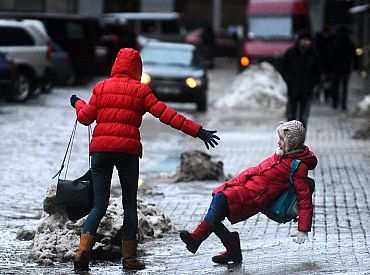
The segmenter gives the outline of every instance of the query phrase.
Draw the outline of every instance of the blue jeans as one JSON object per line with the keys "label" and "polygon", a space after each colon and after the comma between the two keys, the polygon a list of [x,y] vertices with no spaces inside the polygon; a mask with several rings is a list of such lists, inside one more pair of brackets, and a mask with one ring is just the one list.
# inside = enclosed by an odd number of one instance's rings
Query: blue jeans
{"label": "blue jeans", "polygon": [[114,165],[117,168],[122,192],[122,201],[124,213],[122,239],[127,240],[132,240],[136,239],[138,222],[137,211],[137,194],[139,171],[139,157],[131,154],[116,152],[99,152],[97,153],[92,153],[91,162],[91,166],[93,178],[94,196],[94,205],[87,218],[83,228],[83,232],[89,232],[93,235],[95,235],[101,220],[106,212],[109,202],[111,182]]}
{"label": "blue jeans", "polygon": [[230,231],[226,228],[222,222],[229,214],[229,211],[227,203],[227,198],[225,194],[221,192],[214,195],[211,203],[207,213],[204,219],[211,226],[213,231],[221,240],[225,240],[229,237],[230,233]]}

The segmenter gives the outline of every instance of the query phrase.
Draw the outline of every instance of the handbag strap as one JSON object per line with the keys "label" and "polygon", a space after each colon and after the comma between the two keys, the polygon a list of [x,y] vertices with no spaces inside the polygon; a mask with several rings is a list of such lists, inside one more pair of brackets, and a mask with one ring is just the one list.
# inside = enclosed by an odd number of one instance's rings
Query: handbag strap
{"label": "handbag strap", "polygon": [[[57,175],[59,180],[61,173],[65,166],[65,162],[67,158],[67,154],[68,156],[67,165],[65,175],[65,179],[67,174],[67,173],[71,155],[73,144],[74,139],[77,127],[77,118],[74,123],[74,124],[70,138],[64,156],[61,166],[59,170],[52,178],[53,180]],[[89,124],[88,129],[88,137],[89,143],[90,145],[91,137],[91,127]],[[90,159],[90,155],[88,155],[88,156],[89,170],[91,166]]]}

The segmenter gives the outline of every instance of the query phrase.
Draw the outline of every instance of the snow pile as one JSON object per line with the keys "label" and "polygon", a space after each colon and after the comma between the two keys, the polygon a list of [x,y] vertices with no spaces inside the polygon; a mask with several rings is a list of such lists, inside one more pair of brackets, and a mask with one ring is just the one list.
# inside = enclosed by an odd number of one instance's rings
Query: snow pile
{"label": "snow pile", "polygon": [[219,180],[224,179],[223,163],[221,161],[215,162],[211,160],[211,156],[205,153],[200,151],[195,150],[191,151],[185,152],[181,154],[181,161],[180,166],[176,173],[175,178],[177,182],[182,181],[207,180]]}
{"label": "snow pile", "polygon": [[241,108],[250,107],[262,108],[271,110],[285,108],[287,100],[287,87],[285,82],[280,74],[270,63],[263,62],[255,65],[252,65],[246,70],[239,74],[235,79],[231,85],[230,91],[225,91],[226,95],[217,100],[215,104],[216,107],[225,108]]}
{"label": "snow pile", "polygon": [[[56,185],[52,184],[48,189],[43,204],[44,211],[36,230],[30,255],[30,258],[39,263],[46,264],[52,264],[57,261],[67,261],[72,258],[79,243],[79,239],[86,216],[75,222],[69,221],[64,207],[60,206],[55,203]],[[92,252],[92,258],[107,260],[121,257],[121,240],[123,209],[122,206],[122,197],[111,199],[107,211],[100,224],[96,237],[96,243]],[[139,241],[142,241],[145,237],[161,238],[165,232],[169,232],[175,230],[170,220],[153,205],[145,203],[138,198],[138,214],[139,222],[138,231]],[[22,231],[17,234],[22,237]]]}
{"label": "snow pile", "polygon": [[370,95],[366,95],[363,100],[358,103],[356,109],[357,109],[356,112],[358,115],[365,115],[370,113]]}
{"label": "snow pile", "polygon": [[[368,95],[364,97],[364,99],[357,104],[355,112],[355,115],[361,116],[370,117],[370,95]],[[361,128],[360,128],[354,133],[353,138],[358,139],[369,139],[370,137],[370,119],[367,119],[365,123],[364,122]]]}

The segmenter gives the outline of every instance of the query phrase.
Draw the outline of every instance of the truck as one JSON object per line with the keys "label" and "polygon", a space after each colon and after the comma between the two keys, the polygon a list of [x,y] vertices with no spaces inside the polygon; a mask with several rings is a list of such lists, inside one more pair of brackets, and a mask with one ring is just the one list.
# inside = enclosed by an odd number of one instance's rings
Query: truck
{"label": "truck", "polygon": [[239,52],[239,70],[241,71],[247,68],[251,64],[266,61],[271,63],[279,70],[282,58],[287,49],[294,45],[297,33],[303,30],[310,31],[310,24],[307,3],[303,0],[249,0],[247,5],[246,12],[247,23],[246,26],[246,34]]}

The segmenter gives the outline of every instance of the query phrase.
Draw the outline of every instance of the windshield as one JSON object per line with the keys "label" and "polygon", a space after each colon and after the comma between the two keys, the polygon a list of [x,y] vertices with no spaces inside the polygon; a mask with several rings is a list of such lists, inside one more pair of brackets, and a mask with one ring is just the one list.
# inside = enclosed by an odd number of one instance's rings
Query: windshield
{"label": "windshield", "polygon": [[260,16],[258,17],[250,17],[248,23],[249,28],[248,35],[250,39],[258,38],[267,39],[275,38],[290,39],[293,37],[292,22],[292,18],[289,16],[281,16],[277,17],[269,16]]}
{"label": "windshield", "polygon": [[250,16],[248,20],[248,28],[249,26],[248,35],[248,39],[262,39],[269,40],[278,39],[289,40],[293,39],[295,34],[304,29],[308,30],[309,26],[308,17],[300,15],[296,15],[294,16]]}
{"label": "windshield", "polygon": [[144,64],[149,64],[153,63],[166,65],[185,66],[191,66],[192,62],[193,54],[191,50],[183,49],[173,49],[165,47],[163,48],[156,47],[152,47],[148,46],[149,47],[144,47],[140,54],[142,58]]}

